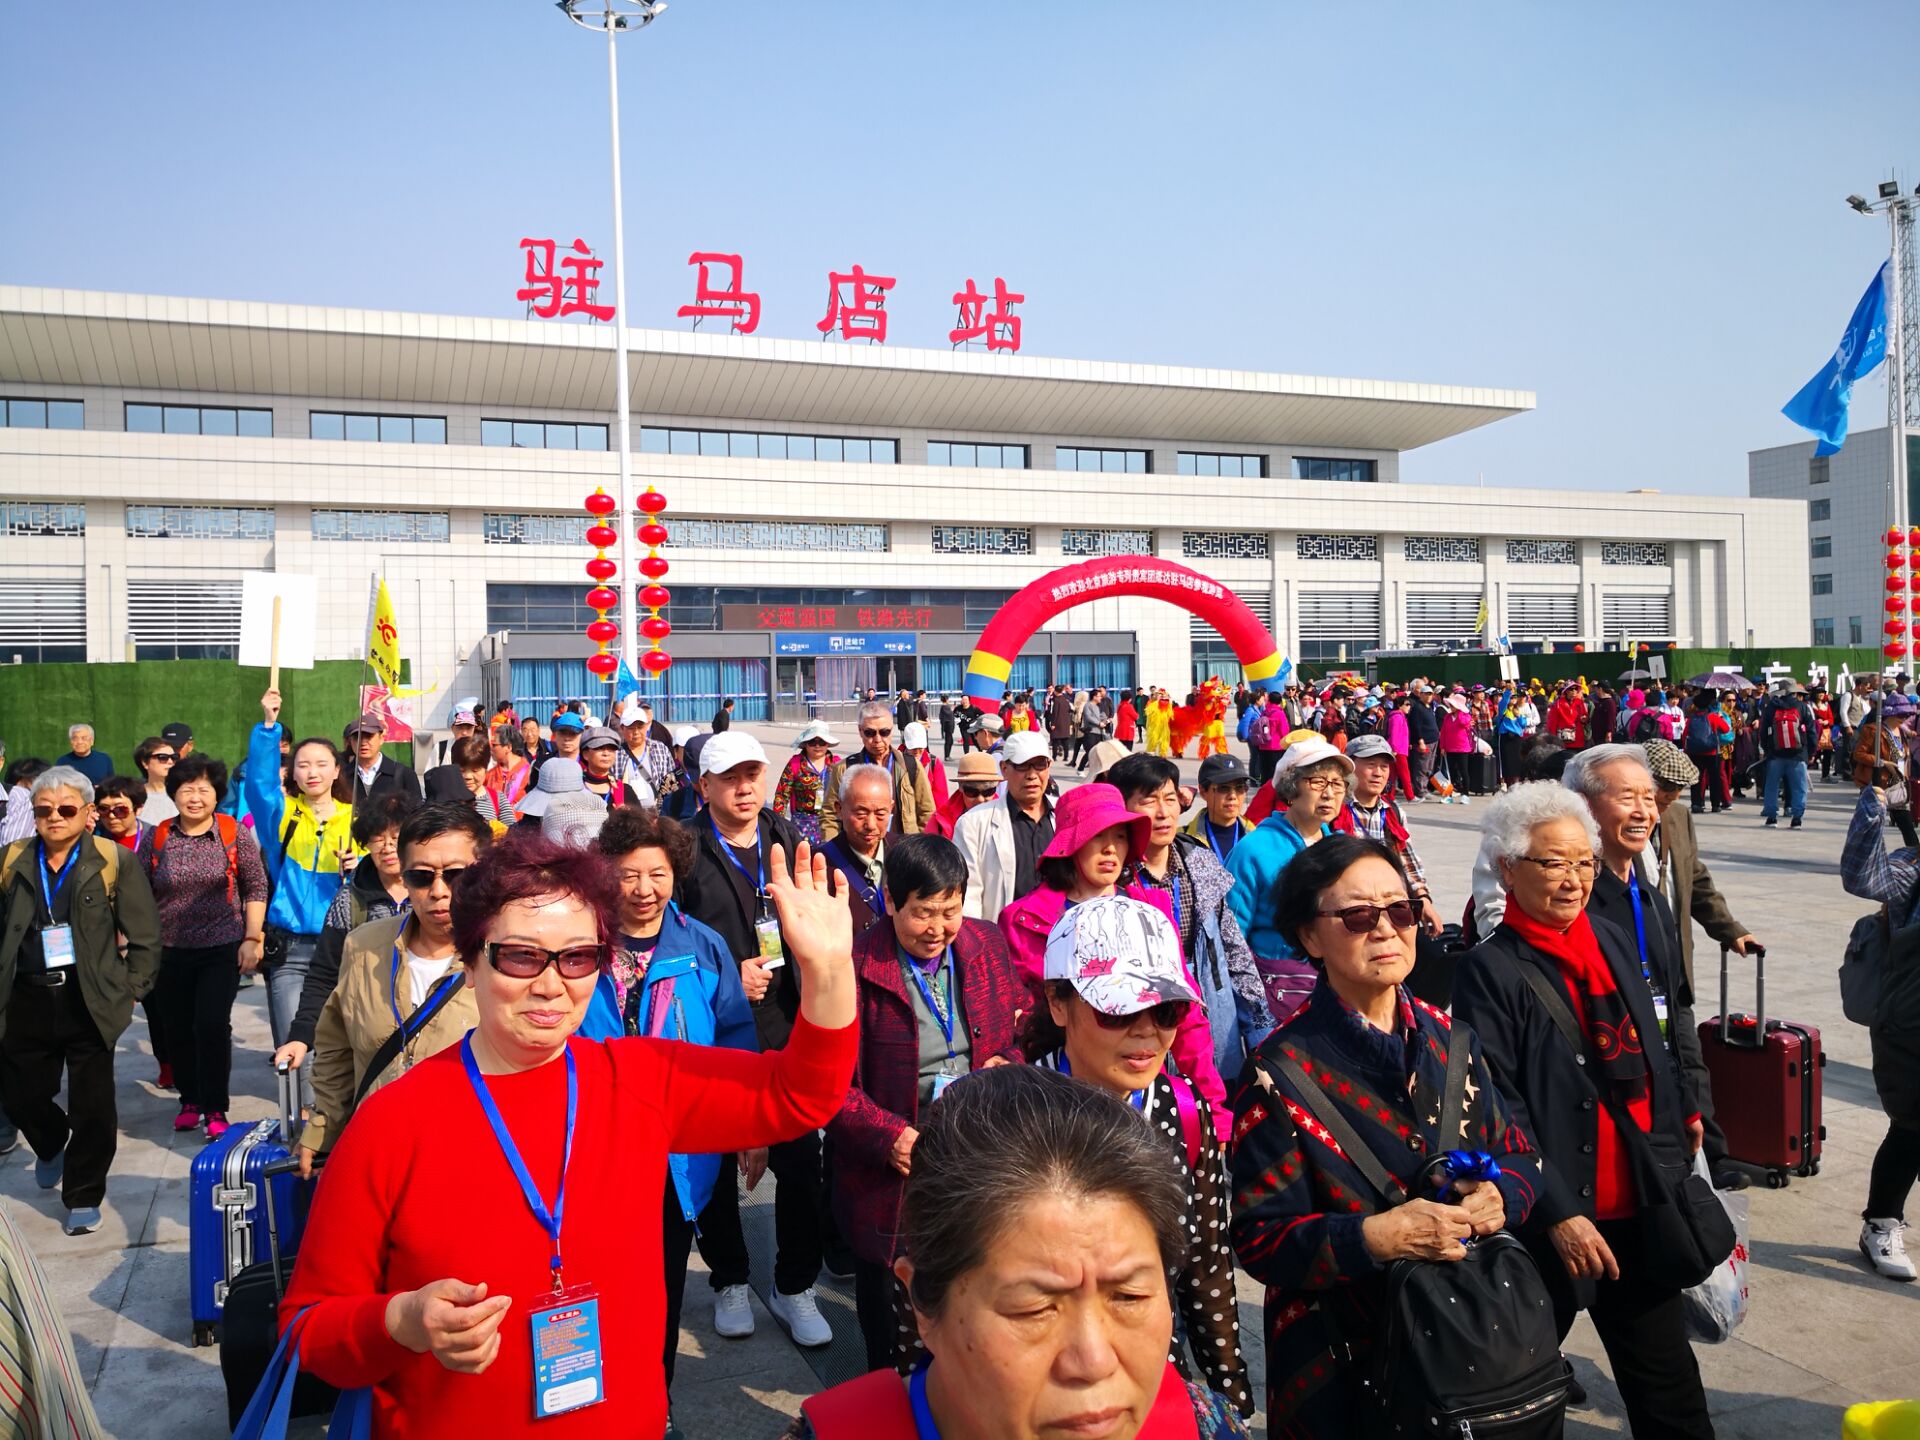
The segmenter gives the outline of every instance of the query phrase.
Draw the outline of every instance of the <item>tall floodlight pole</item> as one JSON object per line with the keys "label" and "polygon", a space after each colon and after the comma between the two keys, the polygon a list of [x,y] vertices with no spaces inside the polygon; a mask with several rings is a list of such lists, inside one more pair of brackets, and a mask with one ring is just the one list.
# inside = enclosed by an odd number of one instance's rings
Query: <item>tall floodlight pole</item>
{"label": "tall floodlight pole", "polygon": [[1920,203],[1920,188],[1911,195],[1902,195],[1899,181],[1880,182],[1873,202],[1855,194],[1846,198],[1849,206],[1862,215],[1887,215],[1890,248],[1886,374],[1889,439],[1888,525],[1904,531],[1915,522],[1908,501],[1907,431],[1920,423],[1920,378],[1913,363],[1920,354],[1920,280],[1915,271],[1915,206]]}
{"label": "tall floodlight pole", "polygon": [[624,282],[624,241],[616,39],[622,32],[644,30],[669,7],[661,0],[557,0],[557,6],[568,19],[585,29],[604,31],[606,36],[610,118],[613,219],[613,259],[615,290],[615,401],[618,441],[618,532],[620,656],[628,672],[637,676],[638,635],[635,556],[636,501],[631,466],[626,292]]}

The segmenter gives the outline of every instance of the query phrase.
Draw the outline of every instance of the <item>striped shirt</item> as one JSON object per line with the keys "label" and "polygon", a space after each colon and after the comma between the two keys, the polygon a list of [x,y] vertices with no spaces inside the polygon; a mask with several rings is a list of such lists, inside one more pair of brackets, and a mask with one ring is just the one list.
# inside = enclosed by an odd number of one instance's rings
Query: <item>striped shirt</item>
{"label": "striped shirt", "polygon": [[0,1201],[0,1440],[106,1440],[84,1385],[70,1335],[27,1240],[16,1227],[7,1205]]}

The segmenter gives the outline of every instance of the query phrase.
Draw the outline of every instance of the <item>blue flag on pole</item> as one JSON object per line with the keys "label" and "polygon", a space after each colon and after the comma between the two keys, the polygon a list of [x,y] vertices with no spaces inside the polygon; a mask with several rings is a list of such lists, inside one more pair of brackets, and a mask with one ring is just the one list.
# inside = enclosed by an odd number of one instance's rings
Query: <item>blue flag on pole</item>
{"label": "blue flag on pole", "polygon": [[640,690],[641,686],[640,681],[621,657],[614,680],[613,693],[616,701],[622,700]]}
{"label": "blue flag on pole", "polygon": [[1820,438],[1815,456],[1830,456],[1840,450],[1848,433],[1850,396],[1853,384],[1881,363],[1887,350],[1887,263],[1883,263],[1859,302],[1832,358],[1782,409],[1783,415]]}

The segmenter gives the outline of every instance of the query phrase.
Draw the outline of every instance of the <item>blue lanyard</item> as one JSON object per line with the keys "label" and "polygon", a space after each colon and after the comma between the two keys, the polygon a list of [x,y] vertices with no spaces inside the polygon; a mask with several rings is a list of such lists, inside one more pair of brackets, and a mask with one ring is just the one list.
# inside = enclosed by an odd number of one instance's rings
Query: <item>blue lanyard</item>
{"label": "blue lanyard", "polygon": [[850,855],[849,862],[853,868],[834,866],[859,892],[866,907],[877,917],[887,916],[887,899],[883,882],[870,882],[857,872],[858,860]]}
{"label": "blue lanyard", "polygon": [[909,1382],[910,1401],[915,1424],[917,1440],[940,1440],[940,1432],[932,1416],[926,1393],[926,1372],[932,1361],[930,1357],[918,1365],[913,1372]]}
{"label": "blue lanyard", "polygon": [[[390,1003],[396,1027],[400,1028],[407,1039],[412,1037],[406,1033],[409,1023],[402,1017],[398,1003],[398,985],[402,962],[402,943],[397,939],[394,947],[390,980]],[[433,1008],[441,992],[449,988],[456,981],[462,980],[464,976],[456,969],[454,974],[446,976],[414,1013],[415,1019]],[[405,933],[404,921],[401,934]]]}
{"label": "blue lanyard", "polygon": [[1170,862],[1169,867],[1168,882],[1171,892],[1172,906],[1177,933],[1180,922],[1182,894],[1182,883],[1179,875]]}
{"label": "blue lanyard", "polygon": [[52,920],[54,903],[68,879],[77,867],[79,846],[76,840],[60,870],[57,884],[53,878],[53,873],[46,863],[46,849],[43,841],[39,850],[39,863],[49,919]]}
{"label": "blue lanyard", "polygon": [[1223,851],[1217,838],[1217,831],[1209,817],[1203,821],[1203,830],[1210,848],[1223,865],[1229,861],[1230,855],[1240,836],[1240,828],[1237,820],[1228,830],[1234,837],[1234,842]]}
{"label": "blue lanyard", "polygon": [[1648,954],[1642,897],[1638,880],[1636,863],[1630,870],[1628,885],[1634,916],[1637,942],[1643,975],[1652,990],[1659,991],[1651,971]]}
{"label": "blue lanyard", "polygon": [[756,871],[758,878],[748,872],[730,845],[723,838],[709,812],[709,825],[722,853],[742,876],[747,879],[755,894],[763,899],[767,877],[766,865],[762,853],[762,845],[756,822],[756,835],[754,846]]}
{"label": "blue lanyard", "polygon": [[929,1010],[941,1026],[947,1047],[947,1059],[955,1058],[953,1044],[955,1020],[954,1015],[954,951],[949,945],[944,955],[946,1009],[944,1015],[935,1002],[934,996],[921,971],[921,967],[909,955],[907,967]]}
{"label": "blue lanyard", "polygon": [[569,1046],[565,1053],[567,1080],[566,1124],[562,1168],[554,1206],[549,1210],[494,1102],[474,1056],[469,1032],[461,1042],[462,1061],[468,1078],[496,1140],[515,1175],[533,1215],[552,1241],[551,1274],[555,1294],[562,1290],[562,1263],[560,1239],[563,1220],[566,1178],[576,1126],[578,1086],[575,1062]]}

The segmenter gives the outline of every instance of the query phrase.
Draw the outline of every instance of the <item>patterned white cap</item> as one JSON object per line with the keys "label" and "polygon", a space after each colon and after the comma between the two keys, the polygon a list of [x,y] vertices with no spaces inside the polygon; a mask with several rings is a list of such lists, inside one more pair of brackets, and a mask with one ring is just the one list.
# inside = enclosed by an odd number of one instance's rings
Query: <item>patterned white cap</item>
{"label": "patterned white cap", "polygon": [[1069,908],[1050,931],[1044,954],[1043,979],[1071,981],[1080,997],[1097,1010],[1110,1015],[1130,1015],[1164,1001],[1200,1002],[1200,997],[1187,980],[1178,935],[1164,913],[1154,905],[1120,894],[1086,901]]}

